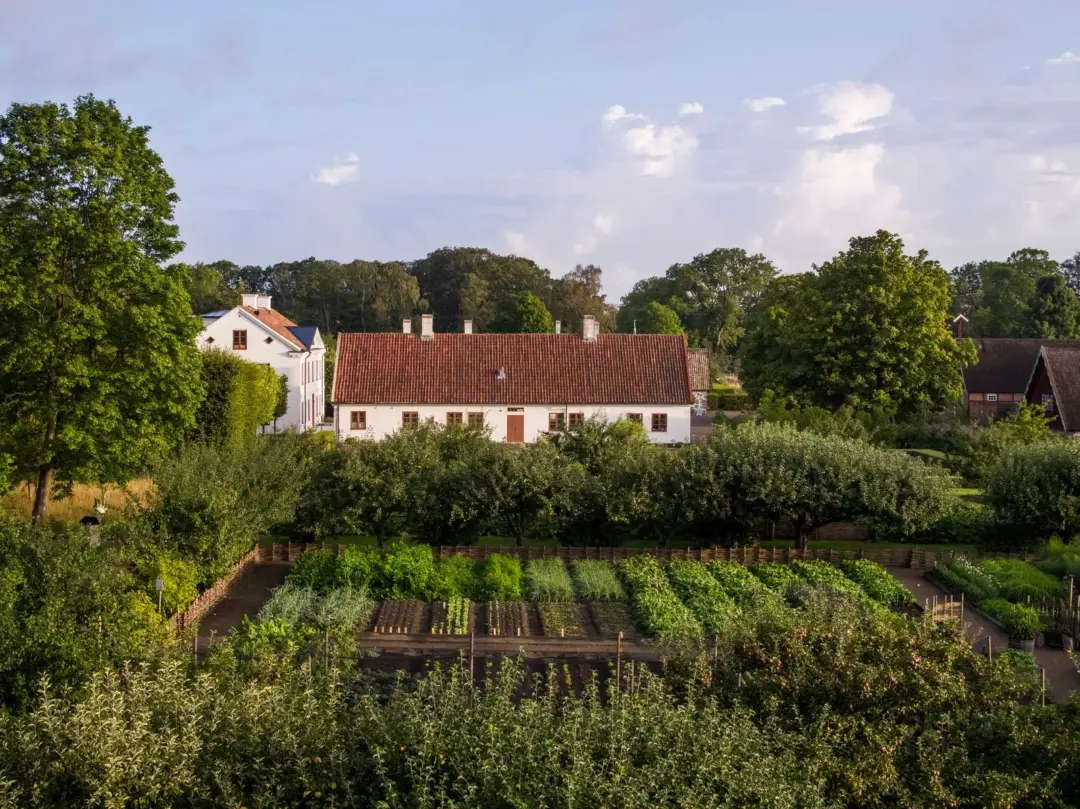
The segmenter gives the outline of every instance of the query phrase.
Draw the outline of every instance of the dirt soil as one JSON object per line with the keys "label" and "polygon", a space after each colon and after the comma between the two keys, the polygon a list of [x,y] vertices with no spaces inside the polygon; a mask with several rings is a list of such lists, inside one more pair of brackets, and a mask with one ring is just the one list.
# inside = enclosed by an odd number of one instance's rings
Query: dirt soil
{"label": "dirt soil", "polygon": [[[1037,647],[1035,651],[1036,664],[1046,670],[1048,689],[1048,698],[1059,703],[1067,703],[1073,690],[1080,690],[1080,675],[1068,654],[1063,650]],[[1008,638],[1001,629],[974,611],[968,610],[963,614],[967,634],[976,650],[985,653],[989,639],[995,651],[1008,648]],[[905,585],[916,597],[920,605],[936,596],[940,602],[945,599],[946,593],[923,576],[923,571],[906,568],[890,568],[889,572]]]}
{"label": "dirt soil", "polygon": [[198,629],[199,645],[203,647],[216,642],[240,625],[244,615],[254,617],[271,596],[272,590],[284,583],[289,570],[289,564],[255,564],[249,566],[231,585],[225,597],[203,617]]}

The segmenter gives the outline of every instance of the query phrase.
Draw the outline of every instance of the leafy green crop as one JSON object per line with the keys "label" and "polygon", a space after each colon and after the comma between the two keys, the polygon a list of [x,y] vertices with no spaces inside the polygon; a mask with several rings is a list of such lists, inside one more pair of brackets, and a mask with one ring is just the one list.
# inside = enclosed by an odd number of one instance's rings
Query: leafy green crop
{"label": "leafy green crop", "polygon": [[581,560],[573,563],[573,575],[576,592],[579,598],[589,601],[620,600],[626,596],[615,569],[607,563],[599,560]]}
{"label": "leafy green crop", "polygon": [[482,563],[480,577],[480,588],[483,598],[490,601],[512,601],[522,599],[522,570],[519,560],[515,557],[510,557],[498,554],[492,554]]}
{"label": "leafy green crop", "polygon": [[531,560],[527,563],[524,574],[527,592],[530,598],[537,601],[554,602],[574,601],[573,583],[564,563],[560,558]]}
{"label": "leafy green crop", "polygon": [[711,576],[704,566],[697,562],[682,560],[673,560],[666,566],[666,574],[675,592],[703,626],[707,630],[715,634],[724,630],[739,614],[739,609],[717,580]]}
{"label": "leafy green crop", "polygon": [[652,555],[641,555],[623,561],[618,567],[629,587],[635,619],[651,634],[661,640],[676,640],[703,637],[703,628],[690,610],[681,602],[665,576],[660,563]]}
{"label": "leafy green crop", "polygon": [[843,562],[843,570],[847,578],[859,585],[868,596],[883,605],[893,607],[914,603],[916,599],[910,590],[889,573],[883,566],[869,560],[861,559]]}

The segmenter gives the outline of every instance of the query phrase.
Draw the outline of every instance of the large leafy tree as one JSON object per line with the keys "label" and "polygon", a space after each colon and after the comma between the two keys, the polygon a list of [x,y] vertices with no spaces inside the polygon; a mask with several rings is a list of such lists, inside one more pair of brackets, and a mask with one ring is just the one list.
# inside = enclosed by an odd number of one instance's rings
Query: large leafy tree
{"label": "large leafy tree", "polygon": [[674,310],[657,301],[651,301],[642,311],[642,319],[636,323],[636,332],[646,334],[683,334],[684,332],[679,316]]}
{"label": "large leafy tree", "polygon": [[1070,289],[1080,297],[1080,251],[1077,251],[1073,256],[1060,263],[1060,269],[1066,280]]}
{"label": "large leafy tree", "polygon": [[616,330],[615,308],[606,302],[601,283],[602,272],[601,268],[591,265],[578,265],[562,277],[552,281],[548,305],[553,317],[561,322],[563,331],[569,333],[580,333],[585,315],[591,315],[595,317],[604,332]]}
{"label": "large leafy tree", "polygon": [[184,283],[191,299],[191,308],[196,314],[200,314],[232,308],[240,303],[240,286],[237,282],[239,268],[227,260],[210,263],[197,263],[193,265],[178,265],[185,272]]}
{"label": "large leafy tree", "polygon": [[970,335],[984,337],[1019,337],[1031,333],[1031,305],[1036,296],[1038,283],[1041,279],[1060,274],[1059,266],[1045,250],[1025,248],[1014,252],[1004,261],[987,261],[965,264],[951,272],[951,281],[953,308],[970,316]]}
{"label": "large leafy tree", "polygon": [[182,247],[172,213],[178,197],[158,155],[148,146],[148,128],[135,126],[111,103],[88,96],[78,98],[72,107],[53,103],[12,105],[0,120],[0,424],[14,438],[10,445],[21,475],[38,480],[34,515],[44,515],[54,480],[65,484],[80,478],[121,481],[141,470],[149,457],[175,444],[192,425],[201,394],[196,336],[200,326],[191,309],[182,270],[162,268]]}
{"label": "large leafy tree", "polygon": [[528,259],[516,256],[502,256],[481,248],[443,248],[412,264],[410,271],[418,280],[421,296],[437,319],[436,328],[441,331],[461,331],[464,319],[471,319],[478,330],[487,330],[499,302],[511,295],[529,291],[542,299],[547,299],[551,282],[548,272]]}
{"label": "large leafy tree", "polygon": [[529,292],[524,292],[504,298],[499,304],[487,327],[488,331],[508,333],[549,333],[553,331],[553,318],[541,299]]}
{"label": "large leafy tree", "polygon": [[1074,339],[1080,335],[1080,300],[1069,287],[1066,278],[1058,273],[1039,279],[1036,285],[1036,290],[1028,305],[1028,315],[1023,336],[1053,339]]}
{"label": "large leafy tree", "polygon": [[664,304],[678,315],[692,345],[707,347],[719,353],[730,353],[738,344],[744,333],[744,314],[755,302],[777,271],[773,264],[760,254],[750,254],[739,248],[721,248],[694,257],[690,262],[671,265],[663,276],[645,279],[637,284],[624,299],[618,315],[618,330],[624,332],[632,331],[634,320],[645,321],[647,306],[654,301]]}
{"label": "large leafy tree", "polygon": [[901,238],[882,230],[873,236],[852,238],[849,249],[818,268],[816,274],[777,288],[773,296],[767,296],[743,361],[743,369],[759,396],[765,389],[795,397],[803,403],[834,409],[845,405],[902,414],[940,406],[959,399],[962,388],[961,369],[974,361],[974,348],[969,342],[957,343],[946,326],[950,287],[945,271],[923,251],[907,256]]}

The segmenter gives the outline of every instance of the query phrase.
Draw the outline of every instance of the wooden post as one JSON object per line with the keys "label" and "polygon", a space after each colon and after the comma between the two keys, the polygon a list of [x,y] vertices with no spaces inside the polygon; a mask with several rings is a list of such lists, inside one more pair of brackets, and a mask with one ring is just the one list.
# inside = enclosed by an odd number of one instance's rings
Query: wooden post
{"label": "wooden post", "polygon": [[470,632],[470,645],[469,660],[470,678],[471,682],[474,682],[474,666],[475,644],[475,630]]}
{"label": "wooden post", "polygon": [[196,631],[193,640],[193,655],[194,663],[197,664],[198,662],[198,636]]}
{"label": "wooden post", "polygon": [[617,685],[621,691],[621,663],[622,651],[623,631],[619,631],[618,635],[617,644]]}
{"label": "wooden post", "polygon": [[1041,702],[1043,708],[1046,704],[1046,672],[1045,668],[1041,668]]}
{"label": "wooden post", "polygon": [[992,639],[989,635],[987,638],[987,651],[988,661],[992,664],[993,660]]}

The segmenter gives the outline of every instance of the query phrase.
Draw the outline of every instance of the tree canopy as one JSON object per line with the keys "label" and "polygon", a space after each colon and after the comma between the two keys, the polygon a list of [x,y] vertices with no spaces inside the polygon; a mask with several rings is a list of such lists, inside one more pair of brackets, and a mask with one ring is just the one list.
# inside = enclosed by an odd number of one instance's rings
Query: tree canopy
{"label": "tree canopy", "polygon": [[50,103],[12,105],[0,120],[0,378],[0,421],[20,476],[38,480],[35,515],[44,513],[55,477],[60,485],[77,480],[123,481],[138,472],[149,458],[176,443],[192,426],[200,397],[199,356],[194,340],[201,326],[192,313],[182,269],[161,267],[182,248],[172,213],[178,198],[157,154],[148,146],[148,128],[135,126],[111,103],[85,95],[69,106]]}
{"label": "tree canopy", "polygon": [[909,413],[958,401],[962,390],[961,369],[975,360],[974,349],[969,342],[958,344],[947,327],[949,289],[947,273],[923,251],[908,256],[900,238],[883,230],[872,236],[851,239],[849,248],[807,275],[782,280],[779,286],[765,293],[742,359],[744,385],[757,397],[768,390],[832,410],[844,405],[893,413]]}
{"label": "tree canopy", "polygon": [[529,292],[524,292],[505,297],[499,303],[486,329],[491,332],[514,333],[551,333],[555,325],[550,312],[539,297]]}

